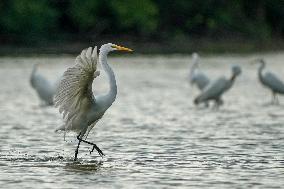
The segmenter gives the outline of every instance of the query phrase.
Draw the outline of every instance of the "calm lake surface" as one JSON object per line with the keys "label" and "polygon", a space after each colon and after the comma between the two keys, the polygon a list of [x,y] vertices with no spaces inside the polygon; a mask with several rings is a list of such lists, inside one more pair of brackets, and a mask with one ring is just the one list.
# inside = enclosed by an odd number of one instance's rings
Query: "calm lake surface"
{"label": "calm lake surface", "polygon": [[[29,86],[29,78],[33,63],[42,63],[38,72],[55,82],[67,67],[72,66],[75,56],[45,57],[0,57],[0,66],[0,181],[1,187],[8,189],[17,188],[81,188],[85,189],[94,188],[228,188],[283,188],[284,184],[284,98],[280,97],[280,106],[270,105],[271,95],[269,91],[261,86],[256,77],[257,66],[247,63],[257,57],[264,57],[268,63],[267,67],[284,80],[284,53],[274,53],[276,54],[211,56],[201,59],[201,69],[212,78],[223,75],[230,76],[230,64],[239,64],[243,70],[232,89],[222,97],[226,103],[219,110],[194,106],[193,99],[199,93],[197,89],[189,86],[187,77],[191,56],[169,56],[108,58],[116,74],[118,87],[118,95],[115,102],[90,134],[88,140],[96,143],[106,155],[102,160],[95,151],[89,155],[90,146],[81,144],[78,163],[73,162],[74,152],[77,142],[74,134],[69,133],[64,142],[62,133],[54,133],[55,129],[62,124],[62,117],[56,108],[40,106],[40,102],[35,91]],[[96,79],[94,86],[96,94],[104,92],[108,89],[106,77],[102,70],[100,77]]]}

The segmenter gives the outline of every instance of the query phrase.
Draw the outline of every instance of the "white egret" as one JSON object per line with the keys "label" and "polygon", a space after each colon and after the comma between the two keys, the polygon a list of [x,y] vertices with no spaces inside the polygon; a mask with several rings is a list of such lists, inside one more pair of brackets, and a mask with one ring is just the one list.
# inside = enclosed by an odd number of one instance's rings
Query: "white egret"
{"label": "white egret", "polygon": [[[109,52],[117,50],[130,52],[133,50],[110,43],[101,46],[98,58],[97,57],[97,49],[96,47],[83,50],[79,56],[78,55],[75,61],[75,65],[67,69],[64,73],[58,89],[54,98],[55,106],[59,108],[60,113],[63,113],[63,118],[65,118],[65,124],[56,130],[70,131],[78,132],[77,140],[78,138],[78,144],[75,153],[74,161],[76,162],[80,143],[84,142],[94,146],[90,154],[95,148],[101,157],[105,154],[93,143],[83,140],[83,136],[86,139],[90,131],[102,117],[106,111],[112,104],[115,101],[117,93],[117,88],[115,75],[112,69],[107,62],[107,56]],[[92,89],[93,80],[101,73],[97,69],[97,62],[99,62],[106,73],[109,80],[110,90],[105,94],[94,96]]]}
{"label": "white egret", "polygon": [[278,104],[279,102],[277,96],[277,94],[284,94],[284,83],[274,74],[270,72],[267,72],[263,73],[266,65],[265,61],[262,59],[258,59],[257,62],[261,64],[260,65],[258,69],[258,77],[260,81],[265,87],[269,88],[272,92],[272,103],[274,103]]}
{"label": "white egret", "polygon": [[30,79],[30,83],[31,85],[36,91],[41,101],[46,105],[53,105],[53,97],[55,93],[56,89],[56,86],[52,85],[46,78],[37,72],[37,71],[39,64],[34,64]]}
{"label": "white egret", "polygon": [[224,78],[226,77],[221,77],[209,83],[207,87],[202,91],[200,95],[199,95],[195,98],[194,103],[198,105],[198,104],[203,102],[206,103],[211,100],[214,100],[215,102],[216,107],[217,107],[223,104],[223,100],[221,98],[224,93],[229,89],[231,88],[237,76],[241,74],[241,69],[239,66],[235,65],[232,68],[232,75],[230,79]]}
{"label": "white egret", "polygon": [[199,89],[201,91],[208,85],[210,81],[208,77],[199,69],[199,55],[197,53],[193,53],[192,56],[192,62],[193,62],[190,68],[189,79],[191,85],[193,85],[195,84]]}

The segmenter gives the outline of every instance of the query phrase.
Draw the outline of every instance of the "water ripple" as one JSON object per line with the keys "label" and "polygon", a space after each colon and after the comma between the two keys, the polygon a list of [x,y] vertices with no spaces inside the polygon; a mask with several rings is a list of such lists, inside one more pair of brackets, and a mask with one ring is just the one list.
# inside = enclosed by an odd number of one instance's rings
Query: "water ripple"
{"label": "water ripple", "polygon": [[[117,100],[90,134],[88,139],[98,144],[106,155],[103,159],[95,152],[89,154],[90,146],[83,144],[80,149],[78,162],[72,162],[77,141],[74,134],[68,134],[64,142],[62,133],[54,133],[55,128],[62,124],[62,119],[55,108],[39,106],[38,98],[29,85],[29,76],[32,64],[39,61],[50,63],[42,65],[41,72],[53,81],[74,61],[69,57],[45,57],[41,58],[2,58],[0,66],[0,79],[5,85],[0,85],[0,121],[1,125],[0,132],[0,182],[7,188],[85,188],[230,188],[282,188],[284,184],[283,174],[284,170],[284,116],[283,105],[277,106],[269,104],[270,93],[257,83],[255,68],[243,62],[244,73],[237,81],[234,88],[225,95],[224,99],[227,105],[217,110],[201,107],[194,107],[192,101],[197,91],[189,87],[186,81],[187,68],[190,61],[189,57],[154,57],[148,58],[138,57],[125,59],[117,58],[110,58],[110,62],[117,62],[114,67],[117,77],[119,91]],[[228,72],[229,66],[218,62],[221,58],[213,57],[205,60],[204,68],[212,77]],[[103,78],[96,84],[96,92],[104,91],[106,83]],[[270,65],[271,69],[282,71],[281,61]],[[239,62],[244,61],[243,57],[228,58],[228,61]],[[180,63],[172,65],[172,61]]]}

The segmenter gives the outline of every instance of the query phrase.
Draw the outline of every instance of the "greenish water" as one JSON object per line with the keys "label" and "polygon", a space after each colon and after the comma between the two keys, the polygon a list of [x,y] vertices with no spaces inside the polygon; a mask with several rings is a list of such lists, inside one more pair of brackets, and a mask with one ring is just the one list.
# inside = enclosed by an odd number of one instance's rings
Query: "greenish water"
{"label": "greenish water", "polygon": [[[72,161],[77,141],[71,133],[67,135],[66,141],[62,140],[64,135],[53,131],[62,124],[61,116],[56,108],[39,106],[38,96],[29,85],[29,74],[34,63],[41,62],[40,72],[52,81],[56,80],[68,66],[72,65],[74,57],[65,56],[61,57],[0,58],[0,144],[0,184],[6,188],[114,188],[276,188],[283,188],[284,182],[284,105],[277,106],[269,104],[271,98],[270,92],[261,86],[256,77],[256,67],[247,63],[259,55],[243,56],[229,56],[208,57],[202,60],[201,68],[212,78],[221,75],[230,75],[230,64],[240,64],[244,71],[232,89],[224,97],[225,105],[218,110],[194,106],[192,100],[199,92],[194,88],[190,88],[186,78],[191,58],[187,56],[111,58],[109,60],[117,76],[118,88],[117,100],[89,135],[89,140],[96,143],[106,155],[102,160],[96,153],[89,154],[90,146],[81,145],[78,164]],[[269,63],[268,67],[284,79],[283,61],[284,54],[263,54]],[[106,76],[102,74],[93,85],[97,93],[104,92],[107,88]],[[283,96],[279,101],[284,104]]]}

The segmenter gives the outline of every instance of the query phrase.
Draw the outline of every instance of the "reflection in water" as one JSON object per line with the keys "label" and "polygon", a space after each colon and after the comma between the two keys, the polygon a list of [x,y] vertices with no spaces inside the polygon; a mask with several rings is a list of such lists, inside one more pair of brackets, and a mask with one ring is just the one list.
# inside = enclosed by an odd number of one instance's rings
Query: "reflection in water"
{"label": "reflection in water", "polygon": [[103,163],[99,161],[90,161],[88,162],[76,162],[66,163],[65,168],[66,170],[70,171],[81,172],[85,172],[85,171],[87,172],[92,171],[94,172],[99,171],[99,170],[101,167]]}
{"label": "reflection in water", "polygon": [[[284,164],[283,128],[284,118],[283,106],[265,105],[270,99],[270,92],[262,87],[258,82],[255,67],[245,63],[253,57],[220,57],[204,58],[202,67],[211,78],[228,73],[231,64],[240,64],[244,71],[233,87],[224,97],[225,105],[218,110],[214,110],[202,107],[195,107],[192,102],[198,91],[189,87],[186,79],[187,69],[192,57],[110,58],[109,60],[114,67],[119,88],[117,100],[90,134],[88,140],[99,145],[106,155],[103,159],[96,153],[88,154],[92,147],[82,144],[78,158],[79,162],[73,163],[74,153],[77,142],[75,136],[69,133],[65,142],[62,133],[54,133],[55,129],[62,124],[62,119],[55,107],[38,107],[38,98],[29,85],[29,76],[32,65],[36,62],[43,62],[41,70],[49,79],[54,81],[66,68],[72,64],[74,57],[20,58],[2,58],[0,68],[0,79],[2,83],[0,87],[0,182],[7,188],[85,188],[165,188],[169,187],[182,188],[250,188],[254,186],[261,188],[281,188],[284,184],[283,178]],[[268,55],[264,57],[274,63],[270,65],[271,69],[282,71],[282,55]],[[94,84],[95,92],[100,93],[106,91],[107,81],[103,73]],[[279,98],[280,103],[284,105],[284,99]]]}

